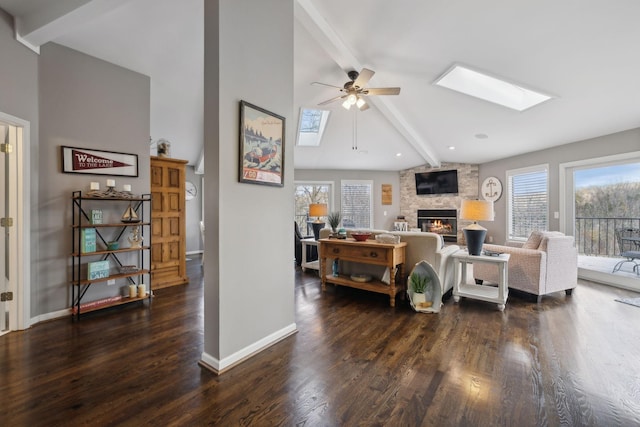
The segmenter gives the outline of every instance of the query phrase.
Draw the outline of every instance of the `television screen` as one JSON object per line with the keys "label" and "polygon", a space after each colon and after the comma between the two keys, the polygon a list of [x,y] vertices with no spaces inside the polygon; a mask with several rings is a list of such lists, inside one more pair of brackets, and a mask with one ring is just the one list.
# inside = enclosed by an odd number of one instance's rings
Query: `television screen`
{"label": "television screen", "polygon": [[418,195],[439,194],[458,193],[458,185],[457,170],[449,170],[447,171],[438,171],[418,173],[415,174],[416,188],[416,192]]}

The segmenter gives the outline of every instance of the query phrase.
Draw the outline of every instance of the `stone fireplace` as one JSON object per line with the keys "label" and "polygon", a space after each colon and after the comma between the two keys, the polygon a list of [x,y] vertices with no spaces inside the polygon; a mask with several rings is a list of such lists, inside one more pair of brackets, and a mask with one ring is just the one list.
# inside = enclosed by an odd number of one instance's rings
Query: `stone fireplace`
{"label": "stone fireplace", "polygon": [[420,209],[417,213],[417,226],[424,232],[431,232],[439,234],[443,236],[444,241],[455,242],[457,241],[457,209]]}

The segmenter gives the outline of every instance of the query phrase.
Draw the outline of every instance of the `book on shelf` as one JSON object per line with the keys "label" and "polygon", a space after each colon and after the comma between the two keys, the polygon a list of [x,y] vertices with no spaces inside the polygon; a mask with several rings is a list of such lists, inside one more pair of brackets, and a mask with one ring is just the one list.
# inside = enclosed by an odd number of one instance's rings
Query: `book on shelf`
{"label": "book on shelf", "polygon": [[81,230],[81,253],[86,253],[95,252],[97,249],[97,237],[95,228],[85,228]]}
{"label": "book on shelf", "polygon": [[87,278],[90,280],[105,278],[109,277],[110,263],[108,260],[101,261],[91,262],[87,264]]}

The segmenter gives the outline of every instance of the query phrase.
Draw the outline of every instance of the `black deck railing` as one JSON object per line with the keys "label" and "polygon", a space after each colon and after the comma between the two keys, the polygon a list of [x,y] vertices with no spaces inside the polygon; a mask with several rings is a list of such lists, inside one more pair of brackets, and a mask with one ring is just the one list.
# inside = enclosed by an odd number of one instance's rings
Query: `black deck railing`
{"label": "black deck railing", "polygon": [[575,239],[579,254],[607,257],[619,256],[620,252],[615,236],[615,230],[619,228],[640,228],[640,218],[615,218],[605,217],[601,218],[593,217],[576,217],[575,222]]}

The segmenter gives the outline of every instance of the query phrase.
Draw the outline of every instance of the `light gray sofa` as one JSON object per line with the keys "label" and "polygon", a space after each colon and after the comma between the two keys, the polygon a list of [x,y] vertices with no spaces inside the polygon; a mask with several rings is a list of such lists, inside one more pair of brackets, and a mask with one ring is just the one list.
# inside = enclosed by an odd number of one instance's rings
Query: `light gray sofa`
{"label": "light gray sofa", "polygon": [[[405,278],[400,279],[405,287],[408,276],[415,265],[423,260],[429,262],[437,273],[441,283],[443,295],[453,287],[454,273],[450,255],[460,249],[456,244],[444,246],[443,237],[436,233],[424,232],[373,230],[358,230],[372,233],[372,240],[379,234],[390,234],[400,236],[400,242],[406,242]],[[349,263],[340,263],[340,271],[345,274],[367,274],[380,278],[384,275],[385,269],[379,266]],[[328,238],[331,234],[331,230],[325,228],[320,231],[320,238]],[[348,238],[353,230],[347,229]],[[331,266],[325,266],[329,272]]]}
{"label": "light gray sofa", "polygon": [[[520,290],[536,296],[539,303],[542,295],[564,290],[568,296],[577,285],[577,250],[574,244],[574,236],[567,236],[560,232],[543,232],[533,231],[526,243],[508,242],[507,246],[484,244],[483,249],[493,251],[507,253],[511,255],[508,265],[508,287]],[[473,274],[476,281],[497,283],[498,273],[496,266],[488,263],[473,263]]]}

